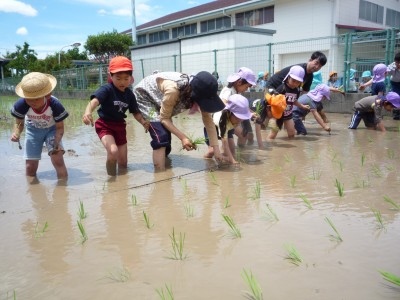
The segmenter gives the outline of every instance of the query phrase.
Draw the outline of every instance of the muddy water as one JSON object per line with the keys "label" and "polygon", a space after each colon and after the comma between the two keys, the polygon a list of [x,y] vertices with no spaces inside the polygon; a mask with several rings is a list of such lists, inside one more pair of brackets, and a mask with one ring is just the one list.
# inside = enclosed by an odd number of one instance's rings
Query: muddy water
{"label": "muddy water", "polygon": [[[399,206],[400,162],[400,142],[399,123],[388,118],[386,124],[389,130],[386,134],[365,130],[361,124],[357,131],[346,130],[349,115],[330,114],[333,131],[331,136],[321,130],[311,118],[307,120],[309,136],[286,140],[283,132],[262,151],[251,145],[240,151],[241,164],[239,169],[223,166],[218,169],[213,160],[203,160],[204,147],[192,152],[179,151],[179,143],[175,138],[170,167],[165,173],[153,173],[149,138],[131,117],[128,126],[129,148],[129,172],[110,179],[105,172],[105,153],[92,128],[68,123],[64,144],[70,151],[65,157],[70,176],[68,182],[57,182],[53,168],[45,154],[39,166],[38,180],[31,182],[25,179],[22,152],[15,143],[9,142],[10,130],[6,125],[0,131],[0,170],[0,232],[1,236],[0,299],[11,299],[14,291],[17,299],[160,299],[156,290],[166,292],[166,286],[171,287],[175,299],[243,299],[248,287],[242,277],[243,270],[253,273],[267,299],[400,299],[400,289],[382,278],[378,270],[384,270],[400,276],[400,212],[383,199],[392,198]],[[202,130],[199,116],[191,117],[182,115],[175,120],[179,127],[196,137],[201,136]],[[175,260],[170,239],[174,231],[177,240],[184,235],[183,260]],[[80,201],[88,215],[81,221],[89,239],[83,243],[77,224]],[[292,245],[298,252],[303,261],[296,267],[288,258],[287,245]],[[222,215],[230,216],[242,235],[235,239]],[[325,218],[332,222],[343,242],[332,239],[336,234]],[[335,181],[343,186],[344,196],[340,196]],[[381,214],[383,227],[379,223],[372,210]],[[144,213],[148,218],[148,228],[144,219]]]}

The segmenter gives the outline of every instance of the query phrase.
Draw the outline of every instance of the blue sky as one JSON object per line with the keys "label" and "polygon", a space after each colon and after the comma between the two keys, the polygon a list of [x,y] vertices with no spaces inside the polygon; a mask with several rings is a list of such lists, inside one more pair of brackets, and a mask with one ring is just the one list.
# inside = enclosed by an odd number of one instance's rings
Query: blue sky
{"label": "blue sky", "polygon": [[[40,59],[60,51],[67,51],[70,47],[62,47],[76,43],[84,44],[89,35],[96,35],[103,32],[110,32],[114,30],[123,31],[132,28],[132,0],[0,0],[0,57],[4,56],[7,51],[15,52],[17,45],[21,46],[27,41],[31,49],[35,50]],[[136,26],[137,26],[168,14],[210,2],[211,0],[135,0]],[[83,51],[83,45],[79,48]]]}

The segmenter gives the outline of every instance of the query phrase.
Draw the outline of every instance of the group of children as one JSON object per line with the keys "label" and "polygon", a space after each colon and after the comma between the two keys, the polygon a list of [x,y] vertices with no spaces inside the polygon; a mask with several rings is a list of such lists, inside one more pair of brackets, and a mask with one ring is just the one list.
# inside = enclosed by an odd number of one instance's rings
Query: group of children
{"label": "group of children", "polygon": [[[238,145],[252,144],[254,140],[251,121],[255,123],[256,138],[259,148],[264,148],[260,128],[267,123],[271,129],[268,138],[273,140],[284,125],[288,138],[292,138],[297,134],[307,135],[307,131],[303,123],[304,118],[310,111],[322,128],[330,133],[330,127],[322,111],[322,99],[330,99],[330,88],[325,84],[320,84],[311,90],[312,74],[320,69],[326,62],[326,56],[316,51],[307,63],[287,67],[273,75],[265,84],[265,99],[252,103],[241,94],[256,85],[256,76],[250,68],[243,67],[237,72],[228,77],[228,85],[222,88],[218,96],[218,83],[216,77],[205,71],[190,76],[179,72],[161,72],[147,76],[131,89],[133,66],[128,58],[121,56],[114,57],[109,64],[110,82],[96,90],[91,96],[82,118],[84,123],[95,127],[96,132],[107,153],[106,166],[107,174],[113,176],[127,169],[126,113],[129,112],[143,127],[145,131],[150,132],[153,162],[156,171],[164,171],[166,160],[171,150],[172,133],[181,140],[182,148],[188,151],[196,149],[196,144],[192,139],[173,124],[172,117],[188,109],[190,114],[201,112],[208,149],[205,157],[236,165],[234,134],[238,136]],[[27,176],[36,176],[43,144],[46,145],[58,178],[66,178],[68,174],[63,158],[64,150],[62,143],[62,138],[64,131],[64,120],[68,117],[68,113],[58,99],[51,95],[57,83],[53,76],[36,72],[32,72],[24,76],[16,88],[16,94],[21,97],[13,106],[11,113],[17,120],[11,137],[11,141],[18,142],[22,131],[26,128],[24,153]],[[362,118],[369,128],[371,124],[382,130],[379,117],[381,108],[388,110],[400,107],[400,96],[393,92],[386,95],[371,96],[373,101],[363,99],[356,103],[357,116],[353,116],[354,130]],[[95,121],[92,114],[97,108],[98,117]],[[373,110],[373,115],[365,109],[370,106]],[[218,139],[222,140],[222,152],[219,146]]]}

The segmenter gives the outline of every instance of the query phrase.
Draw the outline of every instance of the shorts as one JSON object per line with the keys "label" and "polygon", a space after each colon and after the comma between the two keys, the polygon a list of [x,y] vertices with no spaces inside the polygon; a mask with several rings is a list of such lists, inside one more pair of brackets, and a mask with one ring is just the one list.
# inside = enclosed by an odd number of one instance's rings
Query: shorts
{"label": "shorts", "polygon": [[168,155],[171,151],[172,147],[171,146],[171,142],[172,138],[171,133],[160,123],[162,122],[150,122],[150,125],[149,132],[152,139],[153,140],[149,143],[154,151],[163,147],[166,147],[166,155]]}
{"label": "shorts", "polygon": [[96,132],[100,139],[106,135],[110,135],[114,137],[115,142],[117,146],[123,145],[127,143],[126,132],[126,125],[125,121],[120,122],[110,121],[106,121],[100,118],[95,121],[95,128]]}
{"label": "shorts", "polygon": [[[48,151],[48,155],[50,155],[54,149],[54,143],[55,137],[56,127],[55,125],[49,128],[38,128],[31,126],[26,126],[24,158],[27,160],[41,160],[41,155],[43,148],[43,144],[45,144]],[[60,140],[59,148],[63,149],[62,143]]]}

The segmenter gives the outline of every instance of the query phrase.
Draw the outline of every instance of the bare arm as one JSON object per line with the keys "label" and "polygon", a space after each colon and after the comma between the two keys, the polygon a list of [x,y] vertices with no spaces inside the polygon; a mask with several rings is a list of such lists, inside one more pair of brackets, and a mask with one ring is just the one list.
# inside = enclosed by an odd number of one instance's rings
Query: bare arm
{"label": "bare arm", "polygon": [[221,138],[223,151],[224,153],[227,157],[228,161],[232,164],[238,164],[238,163],[233,156],[230,150],[229,144],[228,142],[228,138]]}
{"label": "bare arm", "polygon": [[64,122],[62,121],[56,123],[56,130],[55,134],[54,147],[55,149],[59,149],[59,145],[64,133]]}
{"label": "bare arm", "polygon": [[95,109],[96,107],[100,105],[100,103],[98,99],[97,98],[93,98],[88,104],[83,115],[82,120],[86,125],[90,125],[89,124],[92,126],[94,125],[93,116],[92,118],[92,113]]}
{"label": "bare arm", "polygon": [[381,120],[378,124],[377,122],[376,128],[382,132],[386,132],[386,131],[383,121]]}
{"label": "bare arm", "polygon": [[11,136],[11,141],[16,142],[18,142],[20,138],[21,133],[23,132],[24,126],[24,119],[17,119],[16,117],[16,123],[14,124],[14,128],[13,132]]}
{"label": "bare arm", "polygon": [[149,131],[150,121],[146,120],[140,112],[136,113],[133,114],[133,115],[137,122],[139,122],[145,129],[147,133],[148,129]]}
{"label": "bare arm", "polygon": [[331,130],[329,125],[325,124],[321,116],[318,112],[318,111],[313,109],[312,111],[311,109],[311,112],[313,115],[315,119],[318,123],[324,130],[329,131]]}

